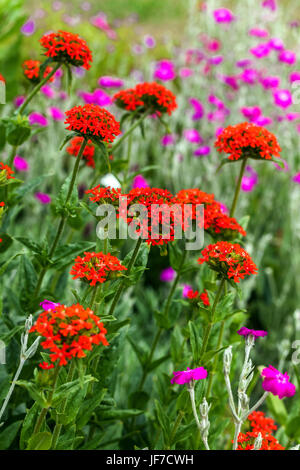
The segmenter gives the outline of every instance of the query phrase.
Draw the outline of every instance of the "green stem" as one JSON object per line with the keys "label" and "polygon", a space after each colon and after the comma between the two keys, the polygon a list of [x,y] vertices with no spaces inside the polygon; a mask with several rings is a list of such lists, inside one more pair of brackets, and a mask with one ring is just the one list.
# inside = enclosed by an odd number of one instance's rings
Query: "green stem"
{"label": "green stem", "polygon": [[60,368],[59,363],[59,361],[57,361],[54,371],[53,382],[51,391],[47,400],[48,406],[43,408],[36,422],[34,429],[33,434],[37,434],[39,432],[42,425],[46,417],[48,411],[51,406],[52,401],[57,382],[58,377]]}
{"label": "green stem", "polygon": [[[218,355],[216,355],[213,362],[213,367],[211,372],[209,376],[208,387],[207,386],[206,398],[208,399],[210,395],[214,375],[216,371],[218,360]],[[219,350],[222,346],[223,335],[224,333],[225,321],[222,321],[219,333],[218,341],[217,346],[217,350]]]}
{"label": "green stem", "polygon": [[94,306],[94,305],[98,289],[99,285],[97,286],[95,286],[93,290],[93,293],[91,298],[90,307],[89,307],[92,311]]}
{"label": "green stem", "polygon": [[[62,424],[58,423],[56,423],[53,433],[52,440],[51,449],[55,450],[61,432],[62,426]],[[73,360],[69,369],[66,382],[70,382],[73,380],[75,369],[75,361]],[[59,409],[59,414],[64,414],[66,407],[68,398],[66,397],[61,404],[60,408]]]}
{"label": "green stem", "polygon": [[[121,295],[125,287],[125,280],[122,280],[120,283],[118,288],[115,294],[108,314],[112,316],[114,312]],[[135,248],[128,265],[127,270],[127,275],[129,275],[133,266],[139,251],[142,242],[142,238],[139,238],[136,244]]]}
{"label": "green stem", "polygon": [[[169,447],[171,446],[174,438],[176,434],[177,430],[180,425],[182,420],[185,413],[181,410],[180,410],[177,417],[170,435],[169,442]],[[168,448],[167,450],[169,450]]]}
{"label": "green stem", "polygon": [[57,63],[51,72],[37,84],[35,88],[33,89],[19,109],[19,114],[22,114],[25,109],[29,103],[37,93],[42,87],[42,86],[46,84],[49,79],[53,76],[60,67],[62,65],[59,63]]}
{"label": "green stem", "polygon": [[236,209],[238,197],[239,197],[240,189],[243,176],[247,161],[247,157],[244,157],[242,162],[238,179],[232,204],[230,212],[230,217],[233,217]]}
{"label": "green stem", "polygon": [[127,137],[132,133],[135,128],[139,126],[144,119],[148,116],[148,112],[142,114],[140,118],[124,133],[112,147],[110,151],[111,154],[116,151],[116,150]]}
{"label": "green stem", "polygon": [[[68,191],[64,205],[66,206],[69,201],[71,197],[76,180],[79,168],[79,166],[85,147],[87,143],[86,139],[84,138],[74,165],[73,170],[72,176]],[[54,254],[62,234],[64,229],[67,218],[65,215],[62,215],[56,234],[55,238],[51,247],[49,254],[49,260],[51,260]],[[45,266],[41,271],[38,279],[36,288],[34,294],[34,300],[38,296],[43,280],[49,266]]]}

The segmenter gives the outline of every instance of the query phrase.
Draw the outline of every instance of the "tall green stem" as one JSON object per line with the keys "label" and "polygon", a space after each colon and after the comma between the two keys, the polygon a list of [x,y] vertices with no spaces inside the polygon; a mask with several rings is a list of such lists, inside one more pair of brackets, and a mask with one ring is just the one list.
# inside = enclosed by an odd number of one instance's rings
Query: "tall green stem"
{"label": "tall green stem", "polygon": [[42,86],[46,84],[49,79],[53,76],[60,67],[62,65],[59,63],[57,63],[49,74],[38,83],[34,89],[33,89],[19,109],[19,112],[21,115],[29,103],[37,93],[42,87]]}
{"label": "tall green stem", "polygon": [[133,131],[133,130],[141,124],[144,119],[148,116],[148,112],[147,112],[143,114],[142,114],[140,118],[124,133],[112,147],[110,151],[110,153],[113,153],[122,143]]}
{"label": "tall green stem", "polygon": [[51,406],[52,401],[57,382],[58,377],[60,368],[59,363],[59,361],[57,361],[54,371],[53,381],[51,390],[48,398],[47,399],[48,406],[43,408],[36,422],[33,433],[34,434],[38,433],[46,417],[48,411]]}
{"label": "tall green stem", "polygon": [[[65,201],[64,205],[66,206],[69,201],[71,197],[76,180],[78,174],[79,166],[85,147],[87,143],[86,139],[84,138],[74,165],[73,170],[72,176]],[[64,229],[65,224],[67,219],[66,215],[62,215],[59,223],[55,238],[51,247],[49,254],[50,261],[54,254],[62,234]],[[39,276],[34,294],[34,299],[38,296],[43,280],[49,266],[45,266],[42,270]]]}
{"label": "tall green stem", "polygon": [[231,207],[230,213],[230,217],[233,217],[236,209],[238,197],[239,197],[240,189],[243,176],[247,161],[247,157],[244,157],[242,162],[238,179],[233,200]]}

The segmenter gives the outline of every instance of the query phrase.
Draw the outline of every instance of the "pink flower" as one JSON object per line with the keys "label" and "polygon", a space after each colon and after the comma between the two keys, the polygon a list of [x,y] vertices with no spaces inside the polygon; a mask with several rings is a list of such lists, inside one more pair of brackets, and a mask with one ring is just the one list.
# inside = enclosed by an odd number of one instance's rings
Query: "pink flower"
{"label": "pink flower", "polygon": [[267,30],[259,28],[253,28],[249,30],[249,35],[257,37],[267,37],[269,34]]}
{"label": "pink flower", "polygon": [[259,116],[261,115],[261,108],[257,106],[253,106],[255,107],[244,107],[240,109],[241,113],[248,119],[252,122]]}
{"label": "pink flower", "polygon": [[132,188],[144,188],[149,187],[149,185],[146,179],[141,175],[136,175],[134,179],[133,178]]}
{"label": "pink flower", "polygon": [[262,5],[263,7],[268,8],[272,11],[275,11],[277,8],[276,0],[263,0]]}
{"label": "pink flower", "polygon": [[247,337],[251,335],[252,336],[256,339],[258,337],[263,337],[267,335],[268,334],[267,332],[263,330],[259,330],[249,329],[245,327],[243,327],[239,329],[237,333],[242,336]]}
{"label": "pink flower", "polygon": [[29,169],[29,165],[27,161],[18,155],[16,155],[13,162],[15,167],[18,171],[28,171]]}
{"label": "pink flower", "polygon": [[118,88],[123,86],[124,84],[123,80],[109,76],[103,76],[99,78],[98,83],[101,87],[108,88]]}
{"label": "pink flower", "polygon": [[247,68],[243,70],[243,71],[240,75],[240,79],[244,82],[248,84],[252,85],[256,83],[259,77],[258,71],[255,69],[249,69]]}
{"label": "pink flower", "polygon": [[165,134],[161,139],[161,145],[165,147],[169,146],[174,145],[176,140],[176,136],[173,134]]}
{"label": "pink flower", "polygon": [[175,278],[176,272],[172,267],[168,267],[164,269],[163,269],[160,274],[160,280],[163,282],[171,282]]}
{"label": "pink flower", "polygon": [[269,42],[270,47],[275,50],[279,50],[279,51],[283,49],[284,48],[284,44],[282,40],[279,38],[271,38]]}
{"label": "pink flower", "polygon": [[199,144],[203,142],[203,140],[199,132],[195,129],[187,129],[183,131],[183,136],[184,134],[185,139],[192,143],[196,143]]}
{"label": "pink flower", "polygon": [[153,36],[147,35],[144,38],[144,43],[146,47],[150,48],[154,48],[156,44],[156,42]]}
{"label": "pink flower", "polygon": [[35,193],[36,200],[37,199],[43,204],[49,204],[51,202],[51,198],[48,194],[39,192]]}
{"label": "pink flower", "polygon": [[185,284],[184,283],[183,288],[182,294],[183,298],[188,298],[188,293],[192,288],[193,287],[187,284]]}
{"label": "pink flower", "polygon": [[268,56],[271,51],[271,47],[270,49],[269,43],[264,43],[257,45],[257,46],[250,49],[250,51],[255,57],[260,58],[258,59]]}
{"label": "pink flower", "polygon": [[284,108],[286,108],[292,105],[292,96],[289,90],[281,89],[279,89],[273,92],[274,104],[279,107]]}
{"label": "pink flower", "polygon": [[195,369],[191,369],[187,368],[187,370],[181,371],[173,372],[174,377],[171,380],[171,384],[177,383],[178,384],[184,384],[192,382],[194,380],[201,380],[206,378],[207,376],[207,370],[202,367],[199,367]]}
{"label": "pink flower", "polygon": [[39,304],[44,310],[48,310],[55,309],[55,307],[59,306],[61,304],[53,302],[46,299],[44,300]]}
{"label": "pink flower", "polygon": [[225,204],[221,203],[218,204],[220,204],[221,212],[227,215],[229,214],[229,210],[227,206]]}
{"label": "pink flower", "polygon": [[236,62],[236,66],[240,68],[242,68],[250,66],[252,62],[250,59],[241,59]]}
{"label": "pink flower", "polygon": [[294,71],[290,73],[289,79],[290,83],[292,83],[296,81],[300,81],[300,71]]}
{"label": "pink flower", "polygon": [[297,174],[293,176],[292,181],[293,181],[298,184],[300,184],[300,172],[298,173]]}
{"label": "pink flower", "polygon": [[264,126],[271,125],[273,121],[270,117],[266,117],[262,115],[259,115],[255,120],[254,118],[253,123],[260,126]]}
{"label": "pink flower", "polygon": [[274,395],[279,397],[279,399],[286,397],[290,397],[296,394],[296,389],[295,385],[289,382],[289,377],[286,372],[283,374],[276,369],[271,365],[268,367],[263,369],[262,373],[262,377],[265,377],[262,382],[262,386],[265,391],[270,392]]}
{"label": "pink flower", "polygon": [[198,148],[193,152],[193,155],[196,157],[209,155],[211,150],[209,146],[202,146]]}
{"label": "pink flower", "polygon": [[25,97],[23,96],[17,96],[14,100],[14,104],[16,108],[17,106],[17,108],[21,106],[25,100]]}
{"label": "pink flower", "polygon": [[32,125],[36,124],[42,127],[44,127],[48,125],[48,121],[46,117],[45,117],[41,114],[37,112],[32,112],[29,116],[29,121],[30,125]]}
{"label": "pink flower", "polygon": [[48,85],[44,85],[41,89],[41,91],[46,97],[52,99],[50,98],[54,98],[55,94],[54,90]]}
{"label": "pink flower", "polygon": [[214,56],[209,58],[208,61],[208,62],[210,65],[214,65],[214,66],[218,65],[222,63],[224,59],[223,56],[219,55],[218,56]]}
{"label": "pink flower", "polygon": [[156,64],[156,67],[154,73],[154,78],[164,81],[168,81],[173,80],[176,76],[174,65],[170,60],[162,60]]}
{"label": "pink flower", "polygon": [[49,113],[52,119],[56,121],[64,120],[65,116],[64,112],[59,109],[60,108],[54,107],[50,107],[48,110]]}
{"label": "pink flower", "polygon": [[31,36],[35,31],[35,23],[33,20],[29,19],[21,28],[21,33],[26,36]]}
{"label": "pink flower", "polygon": [[214,105],[217,109],[222,110],[225,108],[225,105],[217,96],[213,95],[209,95],[208,97],[208,101],[209,103]]}
{"label": "pink flower", "polygon": [[204,108],[201,102],[196,98],[191,98],[190,97],[189,102],[192,106],[194,109],[194,113],[191,119],[195,121],[201,119],[204,115]]}
{"label": "pink flower", "polygon": [[292,51],[288,50],[285,50],[281,51],[278,57],[279,61],[285,63],[289,65],[293,65],[295,64],[297,59],[296,54]]}
{"label": "pink flower", "polygon": [[191,76],[192,74],[193,76],[194,71],[191,69],[186,67],[179,69],[179,74],[181,78],[187,78]]}
{"label": "pink flower", "polygon": [[237,77],[233,76],[230,76],[222,75],[219,77],[221,81],[230,87],[234,90],[238,90],[239,88],[238,81]]}
{"label": "pink flower", "polygon": [[269,77],[262,78],[260,81],[262,85],[265,89],[278,88],[280,85],[280,78],[276,76],[267,76]]}
{"label": "pink flower", "polygon": [[235,20],[235,17],[230,9],[224,8],[219,8],[221,9],[214,10],[213,14],[214,16],[215,22],[220,23],[230,23]]}

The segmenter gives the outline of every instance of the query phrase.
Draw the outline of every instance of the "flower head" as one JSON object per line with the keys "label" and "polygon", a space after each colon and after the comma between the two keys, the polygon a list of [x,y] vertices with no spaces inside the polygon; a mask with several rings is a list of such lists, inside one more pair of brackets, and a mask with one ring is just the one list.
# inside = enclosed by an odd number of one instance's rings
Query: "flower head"
{"label": "flower head", "polygon": [[[84,149],[82,157],[86,160],[86,165],[95,168],[95,163],[94,158],[95,148],[91,140],[88,140],[87,144]],[[74,156],[77,157],[83,140],[83,137],[74,137],[70,142],[69,146],[65,149],[69,154]]]}
{"label": "flower head", "polygon": [[113,97],[113,99],[117,106],[128,111],[135,111],[144,104],[142,100],[138,98],[136,94],[134,89],[125,89],[127,90],[122,90],[116,93]]}
{"label": "flower head", "polygon": [[176,275],[176,274],[175,270],[171,267],[166,267],[168,268],[163,269],[160,274],[160,280],[163,282],[169,282],[173,281]]}
{"label": "flower head", "polygon": [[85,252],[83,257],[78,256],[75,260],[75,263],[70,272],[73,276],[73,280],[79,278],[89,281],[90,285],[93,286],[99,283],[104,283],[108,278],[110,276],[121,271],[127,270],[127,268],[121,264],[118,258],[114,256],[109,253],[105,254],[101,252],[97,253],[93,252]]}
{"label": "flower head", "polygon": [[56,33],[45,34],[40,40],[42,47],[46,50],[45,54],[47,57],[51,57],[54,62],[68,63],[68,64],[76,66],[81,66],[87,70],[91,67],[92,59],[92,54],[85,41],[76,34],[60,30]]}
{"label": "flower head", "polygon": [[225,279],[232,280],[236,283],[240,283],[240,279],[244,279],[246,275],[257,274],[257,268],[250,256],[239,244],[234,244],[224,241],[222,241],[215,244],[209,245],[201,252],[202,257],[197,260],[199,264],[207,263],[211,269],[216,271]]}
{"label": "flower head", "polygon": [[50,301],[46,299],[40,303],[40,306],[45,310],[55,309],[56,307],[60,305],[61,304]]}
{"label": "flower head", "polygon": [[[100,320],[90,309],[85,309],[80,304],[76,304],[69,307],[62,305],[58,305],[42,312],[38,317],[36,322],[29,332],[35,332],[45,339],[41,344],[44,350],[50,350],[50,359],[52,363],[59,361],[59,366],[65,366],[73,357],[82,358],[86,356],[87,351],[91,351],[95,345],[102,344],[107,347],[108,343],[105,336],[107,332]],[[42,368],[45,369],[51,368],[51,365],[42,362]]]}
{"label": "flower head", "polygon": [[67,117],[65,121],[66,127],[67,130],[74,131],[84,137],[93,137],[97,136],[102,141],[109,143],[114,141],[115,137],[121,134],[119,123],[109,111],[96,105],[90,104],[85,104],[87,105],[73,107],[65,113]]}
{"label": "flower head", "polygon": [[285,373],[283,374],[276,369],[271,365],[267,366],[269,367],[263,369],[262,374],[263,379],[262,386],[265,391],[270,392],[274,395],[279,397],[279,399],[286,397],[290,397],[296,394],[296,389],[295,385],[288,381],[290,377]]}
{"label": "flower head", "polygon": [[272,159],[272,157],[280,157],[280,153],[281,149],[275,136],[265,128],[251,123],[242,123],[234,126],[229,126],[223,130],[215,142],[215,146],[221,154],[223,152],[229,155],[229,160],[237,160],[241,158],[248,157],[256,159]]}
{"label": "flower head", "polygon": [[6,182],[7,180],[15,178],[15,177],[11,175],[15,172],[9,167],[9,166],[1,162],[0,163],[0,185]]}
{"label": "flower head", "polygon": [[221,8],[214,10],[213,14],[214,16],[215,22],[220,23],[231,23],[235,18],[231,10],[226,8]]}
{"label": "flower head", "polygon": [[[25,60],[22,66],[24,74],[28,80],[29,80],[34,83],[38,83],[41,79],[42,78],[46,78],[51,72],[53,69],[52,67],[48,66],[45,68],[43,73],[41,77],[41,62],[38,60]],[[54,76],[53,76],[47,81],[52,82],[54,81]]]}
{"label": "flower head", "polygon": [[206,378],[207,376],[207,370],[202,367],[200,367],[193,369],[187,368],[187,370],[181,371],[174,371],[173,373],[174,377],[171,380],[171,384],[172,384],[176,383],[181,385],[184,384],[192,382],[196,380],[201,380]]}
{"label": "flower head", "polygon": [[267,332],[263,330],[259,330],[249,329],[245,327],[243,327],[239,329],[237,333],[240,335],[245,337],[246,338],[249,336],[253,336],[255,339],[259,337],[263,337],[267,335],[268,334]]}

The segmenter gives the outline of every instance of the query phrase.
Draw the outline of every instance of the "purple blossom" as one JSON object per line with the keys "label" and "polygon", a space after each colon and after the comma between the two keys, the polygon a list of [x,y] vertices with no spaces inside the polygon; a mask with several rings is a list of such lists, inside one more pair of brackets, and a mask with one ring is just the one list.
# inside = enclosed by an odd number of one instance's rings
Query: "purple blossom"
{"label": "purple blossom", "polygon": [[184,283],[183,288],[182,294],[183,298],[188,298],[188,293],[192,288],[193,287],[187,284],[185,284]]}
{"label": "purple blossom", "polygon": [[58,108],[56,107],[50,107],[48,110],[49,113],[52,119],[56,121],[64,120],[65,116],[64,112]]}
{"label": "purple blossom", "polygon": [[23,96],[17,96],[14,100],[14,104],[17,108],[21,106],[25,100],[25,97]]}
{"label": "purple blossom", "polygon": [[269,34],[267,30],[260,28],[251,28],[249,31],[249,35],[262,38],[264,37],[268,37]]}
{"label": "purple blossom", "polygon": [[251,65],[252,61],[249,59],[241,59],[236,62],[236,66],[240,68],[250,67],[249,66]]}
{"label": "purple blossom", "polygon": [[208,101],[209,103],[214,105],[217,109],[222,110],[225,108],[225,105],[217,96],[213,95],[209,95],[208,97]]}
{"label": "purple blossom", "polygon": [[276,396],[278,396],[280,400],[285,397],[290,397],[296,394],[296,389],[295,385],[289,382],[290,377],[285,373],[283,374],[271,365],[267,366],[269,367],[263,369],[262,373],[262,377],[264,377],[262,384],[262,388],[266,391],[271,393]]}
{"label": "purple blossom", "polygon": [[46,97],[52,99],[50,98],[54,98],[55,94],[54,90],[48,85],[44,85],[41,89],[41,91]]}
{"label": "purple blossom", "polygon": [[209,155],[211,151],[211,150],[209,146],[202,146],[198,148],[192,154],[196,157]]}
{"label": "purple blossom", "polygon": [[200,367],[193,369],[187,368],[187,370],[181,371],[173,372],[174,377],[171,380],[171,384],[175,383],[180,385],[192,382],[194,380],[201,380],[206,378],[207,376],[207,370],[202,367]]}
{"label": "purple blossom", "polygon": [[51,198],[48,194],[39,192],[35,193],[36,200],[37,199],[43,204],[49,204],[51,202]]}
{"label": "purple blossom", "polygon": [[260,58],[258,59],[268,56],[271,51],[271,49],[269,43],[262,43],[250,49],[250,51],[255,57]]}
{"label": "purple blossom", "polygon": [[251,122],[255,121],[261,114],[261,108],[257,106],[252,106],[254,107],[242,107],[240,110],[243,115]]}
{"label": "purple blossom", "polygon": [[218,56],[214,56],[209,58],[208,62],[210,65],[214,65],[214,66],[218,65],[222,63],[224,59],[223,56],[219,55]]}
{"label": "purple blossom", "polygon": [[251,335],[252,336],[256,339],[256,338],[261,337],[267,336],[267,331],[261,330],[247,329],[249,328],[243,327],[239,329],[237,333],[242,336],[247,337]]}
{"label": "purple blossom", "polygon": [[230,9],[224,8],[219,8],[221,9],[214,10],[213,14],[214,16],[215,22],[220,23],[230,23],[235,20],[235,16],[233,14]]}
{"label": "purple blossom", "polygon": [[172,267],[168,267],[164,269],[163,269],[160,274],[160,280],[163,282],[172,282],[175,277],[176,273],[176,272]]}
{"label": "purple blossom", "polygon": [[132,187],[133,189],[138,188],[144,188],[149,187],[149,185],[146,179],[141,175],[136,175],[134,179],[133,180]]}
{"label": "purple blossom", "polygon": [[233,76],[230,76],[222,75],[219,77],[221,81],[230,87],[234,90],[238,90],[239,88],[238,81],[237,77]]}
{"label": "purple blossom", "polygon": [[280,86],[280,77],[274,76],[267,76],[269,77],[262,78],[260,81],[260,82],[265,89],[278,88],[276,87]]}
{"label": "purple blossom", "polygon": [[284,48],[284,44],[282,40],[279,38],[272,38],[271,40],[270,38],[269,44],[272,49],[279,51],[283,49]]}
{"label": "purple blossom", "polygon": [[281,51],[278,57],[278,60],[283,63],[285,63],[289,65],[293,65],[296,63],[297,59],[296,55],[293,51],[289,50],[284,50],[282,51]]}
{"label": "purple blossom", "polygon": [[273,121],[270,117],[266,117],[266,116],[261,115],[256,118],[258,119],[253,120],[253,123],[260,126],[267,126],[272,124],[273,122]]}
{"label": "purple blossom", "polygon": [[272,11],[275,11],[277,9],[277,5],[276,0],[263,0],[262,5],[262,7],[267,8],[268,8]]}
{"label": "purple blossom", "polygon": [[162,60],[156,64],[156,67],[154,73],[154,78],[164,81],[168,81],[173,80],[176,76],[176,75],[173,62],[169,60]]}
{"label": "purple blossom", "polygon": [[183,134],[186,140],[190,141],[188,142],[199,144],[203,142],[203,139],[197,129],[187,129],[183,131]]}
{"label": "purple blossom", "polygon": [[144,43],[147,48],[154,48],[156,46],[156,42],[153,36],[147,35],[144,38]]}
{"label": "purple blossom", "polygon": [[298,173],[297,174],[293,176],[292,181],[298,184],[300,184],[300,172]]}
{"label": "purple blossom", "polygon": [[56,303],[46,299],[39,304],[44,310],[50,310],[54,309],[61,304],[57,303]]}
{"label": "purple blossom", "polygon": [[279,107],[284,108],[284,109],[292,105],[292,96],[289,90],[283,89],[278,89],[273,92],[274,104]]}
{"label": "purple blossom", "polygon": [[26,36],[31,36],[35,31],[35,24],[34,20],[30,19],[25,23],[24,23],[22,27],[21,28],[21,33]]}
{"label": "purple blossom", "polygon": [[93,94],[94,98],[94,104],[96,104],[100,106],[107,106],[111,105],[112,101],[112,98],[106,93],[102,90],[100,89],[96,89]]}
{"label": "purple blossom", "polygon": [[195,121],[201,119],[204,115],[204,108],[201,102],[196,98],[191,98],[190,97],[189,102],[192,106],[194,109],[194,113],[191,119]]}
{"label": "purple blossom", "polygon": [[229,214],[229,210],[227,206],[225,204],[221,203],[218,204],[220,204],[221,212],[227,215]]}
{"label": "purple blossom", "polygon": [[29,169],[29,165],[27,161],[20,156],[19,155],[15,155],[13,163],[15,168],[19,171],[28,171]]}
{"label": "purple blossom", "polygon": [[161,145],[165,147],[169,146],[174,145],[176,140],[176,136],[173,134],[165,134],[161,139]]}
{"label": "purple blossom", "polygon": [[124,84],[123,80],[109,76],[103,76],[99,78],[98,83],[101,87],[108,88],[118,88],[123,86]]}
{"label": "purple blossom", "polygon": [[184,79],[185,78],[187,78],[193,75],[194,73],[195,72],[191,69],[186,67],[184,67],[180,69],[179,72],[180,77]]}
{"label": "purple blossom", "polygon": [[247,68],[243,70],[243,71],[240,75],[240,79],[244,82],[251,85],[254,85],[257,81],[259,77],[259,74],[257,70],[255,69],[249,69]]}
{"label": "purple blossom", "polygon": [[300,71],[294,71],[290,73],[289,79],[290,83],[292,83],[296,81],[300,81]]}
{"label": "purple blossom", "polygon": [[46,117],[41,114],[37,112],[32,112],[29,116],[29,121],[30,125],[32,125],[36,124],[42,127],[44,127],[48,125],[48,121]]}

